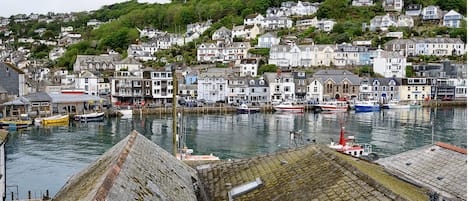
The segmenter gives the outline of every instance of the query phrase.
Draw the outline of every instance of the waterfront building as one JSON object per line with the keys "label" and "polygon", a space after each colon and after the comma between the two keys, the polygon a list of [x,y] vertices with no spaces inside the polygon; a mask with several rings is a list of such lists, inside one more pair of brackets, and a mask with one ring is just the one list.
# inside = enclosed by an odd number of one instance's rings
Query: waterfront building
{"label": "waterfront building", "polygon": [[428,78],[402,78],[402,84],[400,87],[399,96],[400,94],[399,100],[410,101],[420,101],[429,100],[431,97],[432,79]]}
{"label": "waterfront building", "polygon": [[281,102],[287,100],[294,100],[295,98],[295,84],[294,79],[291,73],[284,73],[279,71],[276,73],[264,73],[264,80],[268,81],[269,86],[270,98],[270,102]]}
{"label": "waterfront building", "polygon": [[406,77],[406,66],[407,62],[405,57],[396,52],[394,52],[384,51],[380,49],[378,50],[377,51],[377,56],[378,57],[374,58],[373,65],[373,71],[387,78],[402,78]]}
{"label": "waterfront building", "polygon": [[307,92],[307,78],[305,72],[299,71],[301,72],[292,72],[293,77],[295,84],[295,99],[298,100],[305,100]]}
{"label": "waterfront building", "polygon": [[228,104],[235,104],[233,103],[239,104],[247,102],[248,84],[248,78],[244,77],[232,76],[227,76],[227,92],[228,90],[227,96],[227,100]]}
{"label": "waterfront building", "polygon": [[256,78],[252,77],[248,77],[248,84],[247,99],[248,101],[257,105],[269,103],[270,99],[270,93],[269,89],[270,89],[268,84],[264,79],[264,77]]}
{"label": "waterfront building", "polygon": [[397,78],[370,78],[371,88],[371,95],[372,99],[380,101],[380,103],[384,103],[389,101],[392,100],[400,100],[400,94],[399,96],[401,81],[401,79]]}
{"label": "waterfront building", "polygon": [[358,100],[368,100],[372,99],[373,95],[372,90],[372,83],[370,80],[371,78],[366,77],[362,77],[361,79],[360,77],[360,82],[359,91]]}
{"label": "waterfront building", "polygon": [[306,90],[306,100],[312,100],[316,102],[321,102],[323,99],[323,90],[324,92],[322,80],[320,77],[313,77],[315,76],[307,78],[307,82],[308,84]]}
{"label": "waterfront building", "polygon": [[197,83],[197,100],[205,100],[206,102],[210,102],[214,103],[217,101],[225,101],[227,96],[228,90],[228,82],[226,76],[232,73],[230,69],[209,68],[206,72],[200,72]]}
{"label": "waterfront building", "polygon": [[346,70],[320,70],[314,73],[313,77],[317,77],[318,79],[322,80],[323,88],[323,100],[342,99],[351,99],[359,96],[360,90],[360,78],[356,75]]}

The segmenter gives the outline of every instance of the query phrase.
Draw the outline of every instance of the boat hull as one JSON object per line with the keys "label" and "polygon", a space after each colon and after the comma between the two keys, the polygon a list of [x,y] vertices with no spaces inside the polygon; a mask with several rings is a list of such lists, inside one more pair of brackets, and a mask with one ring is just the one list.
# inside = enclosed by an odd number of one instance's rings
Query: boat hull
{"label": "boat hull", "polygon": [[355,105],[355,111],[358,112],[367,112],[380,111],[380,107],[377,105],[370,106],[368,105]]}
{"label": "boat hull", "polygon": [[274,110],[280,112],[293,112],[300,113],[304,112],[304,107],[278,107],[274,106]]}
{"label": "boat hull", "polygon": [[255,108],[243,109],[238,108],[237,111],[237,113],[244,114],[255,113],[259,113],[260,111],[260,109],[259,108]]}
{"label": "boat hull", "polygon": [[100,112],[102,113],[93,113],[81,115],[75,115],[74,118],[76,121],[85,122],[99,122],[104,121],[104,116],[105,116],[104,112]]}
{"label": "boat hull", "polygon": [[69,121],[69,115],[59,115],[61,116],[56,116],[42,119],[41,124],[44,126],[57,126],[68,125]]}

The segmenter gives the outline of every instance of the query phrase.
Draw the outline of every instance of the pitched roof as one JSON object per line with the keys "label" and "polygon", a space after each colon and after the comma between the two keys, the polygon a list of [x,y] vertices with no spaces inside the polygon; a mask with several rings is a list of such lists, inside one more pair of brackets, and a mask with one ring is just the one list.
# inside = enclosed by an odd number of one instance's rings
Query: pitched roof
{"label": "pitched roof", "polygon": [[465,149],[459,148],[439,142],[434,145],[430,145],[378,160],[377,163],[381,164],[390,172],[403,179],[431,189],[446,198],[461,200],[465,200],[467,195],[467,185],[466,181],[467,175],[467,154]]}
{"label": "pitched roof", "polygon": [[35,93],[24,96],[29,102],[51,102],[52,100],[52,98],[45,92],[37,92],[39,93]]}
{"label": "pitched roof", "polygon": [[84,170],[70,178],[69,180],[56,195],[54,200],[189,200],[197,200],[196,194],[193,186],[193,182],[197,181],[196,171],[180,161],[148,139],[134,130],[130,135],[125,138],[115,145],[105,153],[96,161]]}
{"label": "pitched roof", "polygon": [[354,167],[341,157],[338,157],[334,151],[323,145],[312,144],[301,148],[288,150],[271,154],[263,155],[252,158],[220,162],[207,165],[202,165],[197,167],[198,172],[206,193],[209,200],[229,200],[228,194],[231,190],[236,189],[241,185],[255,181],[263,183],[254,190],[239,193],[236,199],[241,200],[350,200],[370,199],[387,200],[403,199],[403,198],[384,187]]}

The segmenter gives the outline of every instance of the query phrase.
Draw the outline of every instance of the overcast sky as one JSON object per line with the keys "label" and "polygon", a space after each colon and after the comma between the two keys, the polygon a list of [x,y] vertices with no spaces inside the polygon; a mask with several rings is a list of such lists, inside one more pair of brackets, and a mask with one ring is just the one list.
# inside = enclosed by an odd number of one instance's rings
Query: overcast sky
{"label": "overcast sky", "polygon": [[[28,14],[33,13],[44,14],[48,12],[53,12],[57,13],[64,12],[71,12],[91,10],[96,10],[100,8],[104,5],[108,5],[119,2],[124,2],[128,0],[1,0],[0,12],[0,16],[7,17],[17,14]],[[160,3],[164,3],[171,2],[168,0],[138,0],[139,2]]]}

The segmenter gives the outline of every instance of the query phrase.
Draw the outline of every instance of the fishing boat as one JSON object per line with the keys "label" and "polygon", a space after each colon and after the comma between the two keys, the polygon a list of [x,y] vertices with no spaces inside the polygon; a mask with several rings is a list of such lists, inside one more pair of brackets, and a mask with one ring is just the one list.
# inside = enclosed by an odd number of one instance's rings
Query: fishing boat
{"label": "fishing boat", "polygon": [[74,118],[75,121],[86,122],[96,122],[103,121],[104,119],[105,113],[103,112],[93,112],[95,113],[91,113],[79,115],[75,115]]}
{"label": "fishing boat", "polygon": [[383,104],[383,109],[409,109],[410,107],[410,105],[408,104],[401,104],[399,101],[395,100],[390,100],[392,101],[387,102],[389,103]]}
{"label": "fishing boat", "polygon": [[332,141],[329,146],[330,148],[334,149],[339,152],[353,156],[353,157],[362,158],[369,160],[374,160],[378,159],[377,153],[373,153],[372,149],[372,145],[368,144],[359,144],[355,142],[355,140],[354,136],[349,136],[345,139],[345,134],[344,127],[341,127],[339,142],[337,143],[336,143]]}
{"label": "fishing boat", "polygon": [[380,110],[380,106],[378,102],[379,101],[369,100],[368,101],[364,101],[358,102],[355,104],[355,111],[358,112],[369,112],[378,111]]}
{"label": "fishing boat", "polygon": [[294,104],[291,102],[284,102],[278,105],[273,106],[273,108],[275,111],[282,112],[296,112],[303,113],[305,108],[304,105],[298,105]]}
{"label": "fishing boat", "polygon": [[63,126],[68,125],[69,121],[69,115],[56,115],[54,116],[41,118],[37,118],[34,120],[36,125],[49,126]]}
{"label": "fishing boat", "polygon": [[340,112],[344,112],[348,110],[348,106],[347,102],[343,101],[327,101],[316,105],[316,106],[320,107],[321,111],[328,111],[332,112],[335,111]]}
{"label": "fishing boat", "polygon": [[0,120],[0,127],[6,129],[12,129],[16,130],[17,129],[26,128],[32,125],[33,123],[33,121],[31,120],[11,120],[3,119],[5,120]]}
{"label": "fishing boat", "polygon": [[256,107],[249,107],[245,104],[241,104],[237,109],[237,113],[247,114],[252,113],[256,113],[260,112],[260,108]]}

